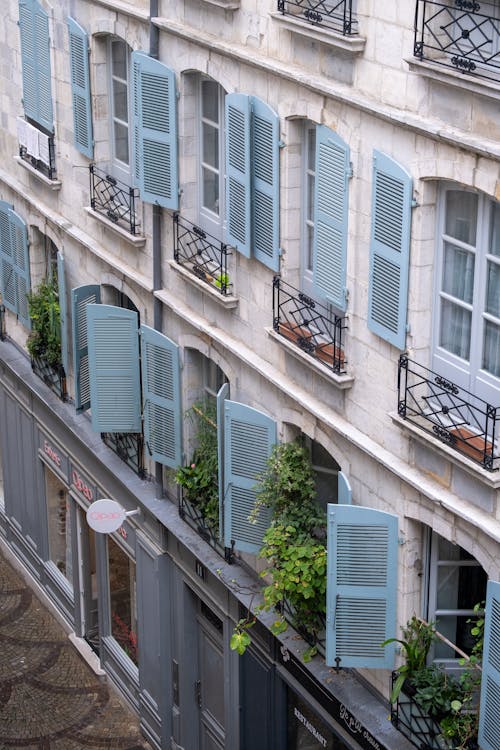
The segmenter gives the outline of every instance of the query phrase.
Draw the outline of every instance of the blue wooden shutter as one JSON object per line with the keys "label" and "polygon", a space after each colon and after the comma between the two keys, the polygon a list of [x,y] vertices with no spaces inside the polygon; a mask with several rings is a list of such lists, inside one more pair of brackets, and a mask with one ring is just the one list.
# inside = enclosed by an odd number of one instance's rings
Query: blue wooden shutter
{"label": "blue wooden shutter", "polygon": [[340,667],[392,668],[394,656],[394,644],[381,648],[382,641],[395,636],[396,618],[398,525],[397,516],[373,509],[358,506],[328,504],[328,511],[326,665],[336,666],[335,658],[340,657]]}
{"label": "blue wooden shutter", "polygon": [[137,149],[141,165],[140,173],[138,181],[141,197],[144,201],[175,210],[178,208],[178,170],[175,72],[165,65],[141,52],[133,52],[132,57],[133,79],[134,142],[135,139],[133,163],[137,165]]}
{"label": "blue wooden shutter", "polygon": [[343,312],[346,308],[346,288],[348,221],[348,189],[350,173],[350,153],[347,144],[337,135],[327,127],[318,125],[316,129],[316,150],[315,165],[316,173],[314,202],[313,282],[320,296],[325,298]]}
{"label": "blue wooden shutter", "polygon": [[23,103],[26,116],[34,120],[49,131],[53,131],[53,115],[51,87],[50,42],[49,36],[48,15],[36,0],[19,0],[19,21],[21,44],[21,53],[23,73]]}
{"label": "blue wooden shutter", "polygon": [[341,470],[338,473],[338,492],[337,501],[339,504],[352,505],[352,490],[349,482],[345,474]]}
{"label": "blue wooden shutter", "polygon": [[134,311],[114,306],[93,304],[86,307],[88,338],[88,354],[92,427],[97,432],[141,432],[141,405],[139,359],[138,314]]}
{"label": "blue wooden shutter", "polygon": [[279,271],[279,245],[279,152],[280,148],[279,117],[267,104],[253,96],[251,128],[252,140],[251,156],[252,174],[251,178],[252,234],[252,250],[255,258],[274,271]]}
{"label": "blue wooden shutter", "polygon": [[235,550],[257,553],[262,545],[262,538],[269,525],[271,517],[270,511],[261,508],[257,523],[253,524],[247,520],[254,506],[256,498],[255,486],[259,477],[267,467],[267,460],[276,441],[276,423],[267,415],[243,404],[226,400],[224,406],[224,508],[224,547],[231,547],[233,540]]}
{"label": "blue wooden shutter", "polygon": [[485,623],[480,705],[478,741],[482,750],[498,750],[500,746],[500,582],[488,581],[485,614]]}
{"label": "blue wooden shutter", "polygon": [[61,341],[61,360],[66,376],[69,376],[69,354],[68,331],[67,299],[65,273],[65,266],[63,254],[57,252],[57,270],[58,292],[60,315]]}
{"label": "blue wooden shutter", "polygon": [[248,258],[251,253],[251,179],[250,156],[250,99],[248,95],[232,93],[226,96],[225,100],[226,134],[226,204],[227,226],[227,242]]}
{"label": "blue wooden shutter", "polygon": [[89,52],[88,33],[73,19],[69,16],[67,20],[69,35],[70,63],[73,110],[74,134],[74,144],[79,151],[89,158],[93,159],[92,114],[89,63]]}
{"label": "blue wooden shutter", "polygon": [[182,424],[179,347],[167,337],[149,327],[141,325],[141,351],[144,427],[144,436],[146,447],[152,459],[171,468],[177,468],[181,461],[181,446]]}
{"label": "blue wooden shutter", "polygon": [[372,216],[370,254],[368,325],[369,329],[401,350],[406,348],[406,329],[412,198],[412,178],[402,166],[382,153],[375,150],[373,168]]}
{"label": "blue wooden shutter", "polygon": [[13,261],[13,268],[15,277],[16,297],[16,305],[18,318],[27,328],[31,328],[31,321],[29,316],[27,296],[30,290],[30,270],[28,237],[27,226],[23,219],[11,209],[9,213],[11,233],[11,242]]}
{"label": "blue wooden shutter", "polygon": [[2,294],[3,305],[13,313],[17,313],[16,275],[14,271],[12,240],[10,215],[12,208],[9,204],[4,201],[0,201],[0,290]]}
{"label": "blue wooden shutter", "polygon": [[136,52],[132,54],[131,60],[132,76],[131,87],[132,85],[132,110],[133,114],[132,119],[133,136],[132,137],[132,173],[133,183],[136,187],[140,186],[142,179],[141,138],[142,130],[140,116],[140,82],[141,60],[145,53]]}
{"label": "blue wooden shutter", "polygon": [[87,285],[75,288],[71,290],[73,345],[73,363],[75,387],[75,406],[78,413],[90,408],[90,391],[88,361],[88,342],[86,308],[88,304],[100,304],[100,287],[96,285]]}
{"label": "blue wooden shutter", "polygon": [[219,505],[219,536],[223,541],[224,517],[224,490],[225,486],[224,479],[224,406],[226,399],[230,399],[230,388],[229,383],[224,383],[219,390],[217,394],[216,409],[217,433],[218,447],[218,483]]}

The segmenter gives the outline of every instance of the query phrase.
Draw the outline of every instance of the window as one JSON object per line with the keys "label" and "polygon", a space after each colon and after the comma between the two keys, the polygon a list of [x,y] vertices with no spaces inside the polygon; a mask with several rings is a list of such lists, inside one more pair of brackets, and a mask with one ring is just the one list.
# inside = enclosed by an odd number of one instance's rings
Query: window
{"label": "window", "polygon": [[494,406],[499,405],[500,391],[500,204],[478,193],[462,189],[456,185],[441,189],[436,272],[434,370]]}
{"label": "window", "polygon": [[199,83],[200,130],[199,135],[199,166],[200,174],[199,178],[200,192],[199,200],[200,214],[200,222],[205,230],[218,239],[222,241],[223,233],[223,223],[225,212],[224,187],[224,151],[223,144],[224,122],[224,99],[225,93],[220,85],[211,79],[201,76]]}
{"label": "window", "polygon": [[[451,642],[467,653],[469,653],[474,642],[470,632],[471,625],[466,622],[473,616],[473,606],[485,599],[487,578],[485,572],[477,561],[464,549],[433,532],[429,538],[428,567],[428,600],[426,616],[427,621],[436,621],[436,629]],[[442,641],[438,641],[433,648],[433,658],[451,666],[456,665],[457,656],[452,649]]]}
{"label": "window", "polygon": [[48,548],[49,558],[72,587],[72,555],[71,520],[67,493],[64,487],[55,475],[45,466],[45,478],[48,528]]}
{"label": "window", "polygon": [[111,634],[134,664],[138,665],[137,640],[137,612],[136,589],[136,565],[109,535],[107,543],[108,547],[109,588],[111,623]]}
{"label": "window", "polygon": [[114,38],[110,38],[108,44],[109,94],[110,157],[113,169],[117,176],[130,185],[131,177],[131,171],[130,156],[131,152],[130,129],[129,125],[130,119],[129,109],[130,105],[129,96],[130,72],[130,49],[124,41]]}

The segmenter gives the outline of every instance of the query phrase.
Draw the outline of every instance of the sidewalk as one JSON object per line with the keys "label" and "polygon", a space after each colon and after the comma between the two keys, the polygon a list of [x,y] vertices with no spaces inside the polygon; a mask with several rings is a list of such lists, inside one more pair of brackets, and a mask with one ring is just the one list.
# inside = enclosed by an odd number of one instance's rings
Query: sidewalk
{"label": "sidewalk", "polygon": [[38,599],[21,576],[11,567],[0,552],[0,750],[19,748],[26,750],[104,750],[110,748],[125,750],[151,750],[150,746],[141,735],[137,718],[106,681],[98,678],[71,644],[62,628]]}

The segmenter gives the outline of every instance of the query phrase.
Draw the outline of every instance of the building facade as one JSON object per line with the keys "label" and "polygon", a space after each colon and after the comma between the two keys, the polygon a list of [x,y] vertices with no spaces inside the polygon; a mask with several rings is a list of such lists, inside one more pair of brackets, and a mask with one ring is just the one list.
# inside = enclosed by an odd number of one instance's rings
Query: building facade
{"label": "building facade", "polygon": [[[0,534],[76,633],[97,651],[103,667],[137,711],[153,747],[186,750],[304,748],[404,750],[413,746],[387,717],[394,646],[380,648],[414,614],[433,621],[451,642],[468,652],[473,606],[485,598],[491,654],[500,637],[500,472],[500,4],[413,0],[382,4],[364,0],[150,0],[7,0],[1,44],[0,287],[1,294],[0,395]],[[259,602],[258,552],[264,528],[249,524],[255,482],[274,444],[299,439],[310,452],[320,501],[329,511],[326,647],[307,664],[301,659],[305,644],[293,630],[274,636],[272,613],[260,613],[251,645],[241,657],[229,648],[234,625]],[[211,522],[176,485],[174,472],[195,462],[196,432],[192,417],[203,402],[218,450],[219,492]],[[484,663],[481,748],[499,747],[497,717],[500,700],[499,665],[487,656]],[[61,362],[49,362],[27,296],[46,284],[46,307],[60,316]],[[133,515],[113,534],[94,533],[87,523],[86,510],[98,498],[112,498]],[[432,657],[452,668],[458,654],[441,642]],[[353,529],[344,559],[340,539]]]}

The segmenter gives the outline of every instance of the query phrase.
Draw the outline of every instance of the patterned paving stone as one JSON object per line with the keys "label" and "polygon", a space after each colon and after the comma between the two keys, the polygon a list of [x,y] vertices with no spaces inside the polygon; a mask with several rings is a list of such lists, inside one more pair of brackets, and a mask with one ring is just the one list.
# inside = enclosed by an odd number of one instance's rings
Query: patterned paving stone
{"label": "patterned paving stone", "polygon": [[141,735],[137,718],[123,702],[113,688],[96,676],[68,641],[63,630],[22,579],[0,554],[0,750],[19,748],[26,750],[151,750],[150,746]]}

